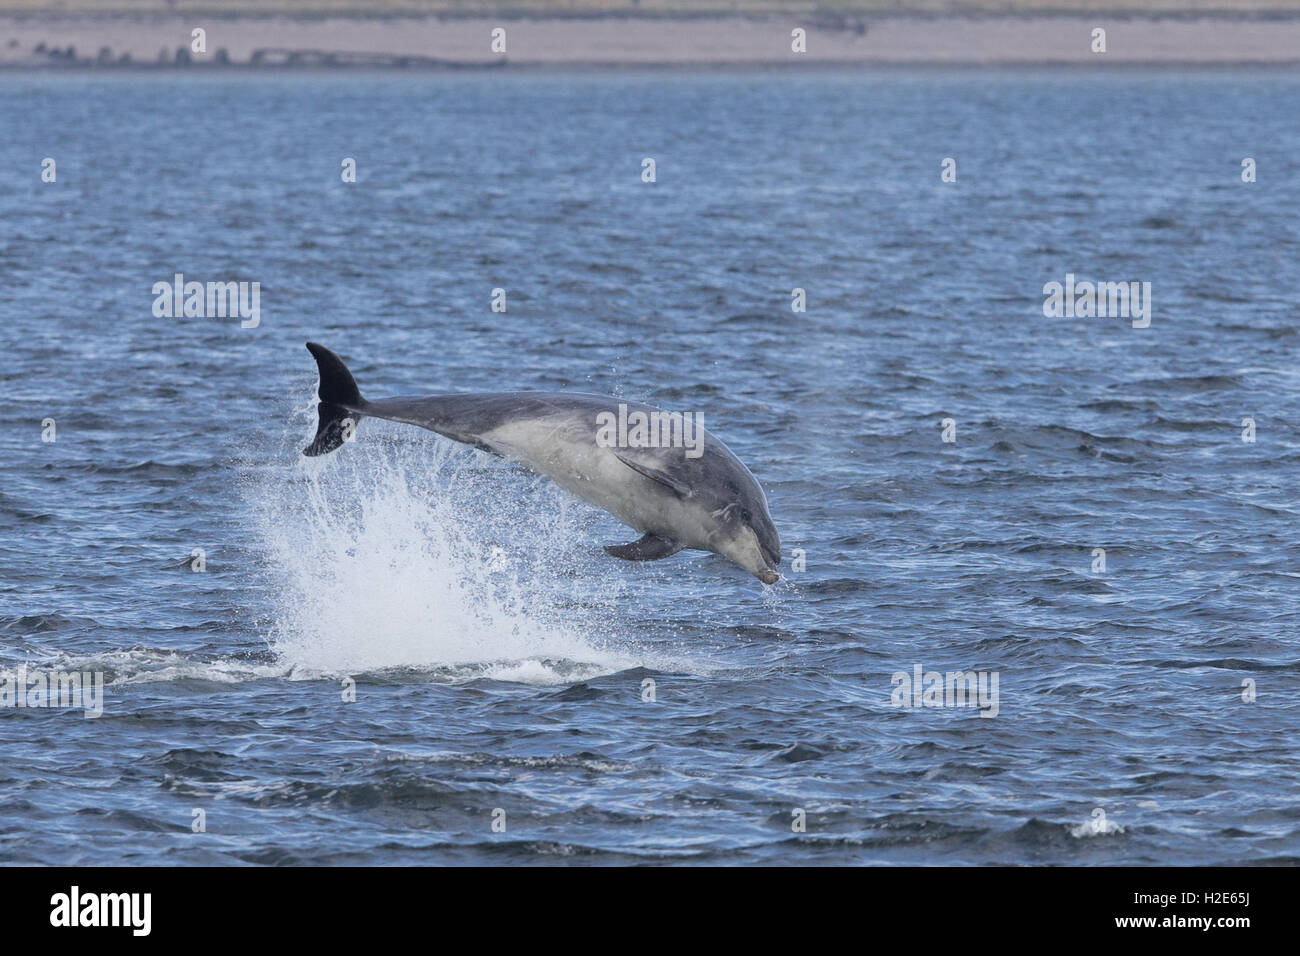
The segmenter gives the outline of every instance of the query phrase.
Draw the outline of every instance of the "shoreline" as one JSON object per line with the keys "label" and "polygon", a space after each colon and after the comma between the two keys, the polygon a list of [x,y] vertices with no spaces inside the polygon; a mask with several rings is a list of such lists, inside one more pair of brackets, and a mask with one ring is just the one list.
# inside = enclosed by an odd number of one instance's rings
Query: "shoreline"
{"label": "shoreline", "polygon": [[1013,21],[1058,19],[1170,21],[1277,21],[1300,20],[1300,0],[1285,7],[1180,9],[1110,8],[1086,9],[1055,8],[1025,9],[972,7],[948,10],[904,9],[859,10],[815,8],[789,11],[741,10],[611,10],[589,11],[560,9],[543,12],[517,8],[495,12],[456,10],[422,12],[413,10],[308,10],[299,12],[280,10],[101,10],[0,8],[0,21],[38,21],[53,24],[69,21],[117,21],[154,22],[162,20],[205,21],[255,21],[286,20],[308,24],[329,21],[453,21],[476,20],[497,22],[542,21],[641,21],[645,22],[719,20],[796,22],[832,30],[850,28],[855,21],[881,22],[893,20],[998,20]]}
{"label": "shoreline", "polygon": [[[191,14],[84,13],[0,15],[0,72],[163,71],[222,72],[328,70],[371,70],[738,69],[1007,68],[1144,69],[1257,68],[1294,69],[1300,65],[1300,11],[1287,15],[1243,11],[1233,16],[1105,14],[836,15],[828,24],[821,14],[650,15],[536,16],[507,17],[422,15],[278,15],[202,17]],[[791,31],[805,30],[805,51],[792,51]],[[204,50],[192,51],[191,33],[203,28]],[[1105,52],[1094,51],[1096,28],[1105,29]],[[492,47],[494,31],[504,30],[506,50]]]}

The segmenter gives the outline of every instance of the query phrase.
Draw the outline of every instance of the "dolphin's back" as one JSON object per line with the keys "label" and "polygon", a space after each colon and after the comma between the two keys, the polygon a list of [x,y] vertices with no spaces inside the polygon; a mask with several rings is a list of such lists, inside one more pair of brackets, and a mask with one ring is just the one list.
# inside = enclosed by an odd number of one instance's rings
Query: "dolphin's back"
{"label": "dolphin's back", "polygon": [[[365,415],[421,426],[452,439],[531,466],[547,474],[552,471],[540,446],[549,451],[566,447],[596,448],[601,414],[618,417],[621,404],[628,414],[639,411],[648,415],[663,411],[652,406],[588,393],[523,392],[452,394],[418,397],[397,397],[365,403],[360,411]],[[752,477],[743,464],[724,444],[698,425],[701,455],[689,457],[681,447],[601,447],[603,456],[648,467],[688,487],[704,478],[732,485]]]}
{"label": "dolphin's back", "polygon": [[[589,393],[529,391],[401,396],[371,401],[362,397],[346,365],[325,346],[308,344],[320,367],[320,423],[316,439],[304,452],[310,455],[326,454],[343,444],[346,423],[372,417],[420,426],[449,438],[522,463],[566,482],[555,474],[556,456],[539,452],[538,446],[596,449],[601,413],[618,416],[621,405],[628,415],[637,411],[650,415],[663,411],[645,404]],[[736,492],[749,485],[761,495],[761,489],[746,467],[730,450],[697,422],[701,454],[689,455],[680,447],[600,447],[600,459],[611,459],[644,474],[651,471],[678,488],[692,487],[703,480]]]}
{"label": "dolphin's back", "polygon": [[604,411],[616,411],[616,402],[603,396],[589,394],[523,391],[511,392],[401,396],[364,403],[360,411],[365,415],[424,427],[450,438],[495,451],[484,442],[484,437],[510,424],[521,422],[590,422],[590,434],[595,435],[597,415]]}

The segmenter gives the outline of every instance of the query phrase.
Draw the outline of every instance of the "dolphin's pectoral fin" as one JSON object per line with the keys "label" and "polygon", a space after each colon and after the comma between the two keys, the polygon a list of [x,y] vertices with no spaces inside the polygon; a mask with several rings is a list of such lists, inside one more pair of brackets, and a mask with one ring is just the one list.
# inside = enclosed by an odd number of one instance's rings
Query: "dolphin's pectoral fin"
{"label": "dolphin's pectoral fin", "polygon": [[649,479],[659,482],[667,487],[680,497],[691,497],[693,493],[691,488],[663,471],[637,462],[622,454],[615,452],[616,457],[626,465]]}
{"label": "dolphin's pectoral fin", "polygon": [[635,542],[616,546],[605,546],[604,550],[612,556],[628,561],[651,561],[669,557],[682,549],[682,545],[673,539],[652,533],[648,533]]}

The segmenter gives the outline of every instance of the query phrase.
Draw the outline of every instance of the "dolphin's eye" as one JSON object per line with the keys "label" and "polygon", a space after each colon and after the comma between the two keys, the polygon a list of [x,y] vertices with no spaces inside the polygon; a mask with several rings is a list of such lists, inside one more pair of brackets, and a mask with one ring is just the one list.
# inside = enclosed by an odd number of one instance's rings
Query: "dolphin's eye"
{"label": "dolphin's eye", "polygon": [[743,522],[748,523],[752,520],[752,514],[746,509],[742,508],[740,512],[740,516]]}

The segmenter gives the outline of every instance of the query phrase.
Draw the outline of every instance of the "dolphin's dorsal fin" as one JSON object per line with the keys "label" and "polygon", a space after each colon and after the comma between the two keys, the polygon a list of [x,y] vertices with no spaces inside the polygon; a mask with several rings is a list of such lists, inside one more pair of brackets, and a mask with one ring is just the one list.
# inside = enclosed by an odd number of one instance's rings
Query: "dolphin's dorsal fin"
{"label": "dolphin's dorsal fin", "polygon": [[682,545],[673,539],[650,532],[635,542],[616,546],[607,546],[603,549],[612,556],[631,561],[651,561],[669,557],[682,549]]}
{"label": "dolphin's dorsal fin", "polygon": [[620,453],[615,452],[616,457],[626,465],[649,479],[659,482],[667,487],[680,497],[691,497],[693,493],[691,488],[660,469],[639,463]]}

